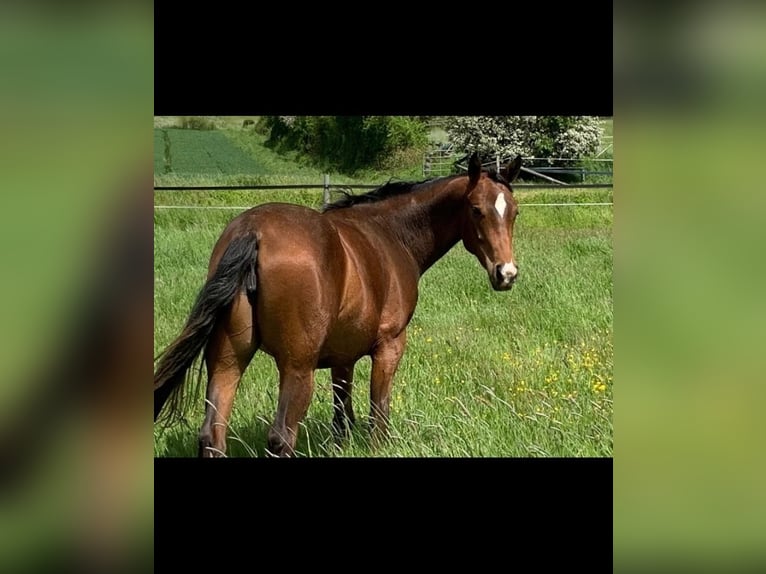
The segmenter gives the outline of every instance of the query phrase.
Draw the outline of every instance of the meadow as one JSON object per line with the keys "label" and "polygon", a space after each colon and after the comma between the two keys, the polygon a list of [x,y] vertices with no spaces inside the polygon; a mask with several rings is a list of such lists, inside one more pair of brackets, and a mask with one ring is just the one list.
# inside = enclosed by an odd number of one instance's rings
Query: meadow
{"label": "meadow", "polygon": [[[374,449],[369,444],[363,416],[369,412],[369,357],[357,362],[353,398],[359,423],[346,446],[336,447],[331,434],[332,400],[329,371],[317,370],[314,396],[296,446],[301,457],[548,457],[613,456],[613,426],[612,206],[554,207],[534,204],[570,202],[612,202],[612,190],[561,190],[520,190],[515,193],[522,207],[515,229],[515,250],[521,278],[510,292],[494,293],[480,264],[459,244],[425,274],[420,283],[419,302],[408,330],[408,346],[393,384],[390,442]],[[191,206],[178,209],[154,209],[155,253],[155,356],[179,333],[205,276],[211,248],[228,221],[239,212],[226,206],[250,206],[269,201],[282,201],[320,208],[321,191],[155,192],[155,205]],[[258,352],[239,386],[229,430],[228,456],[265,456],[266,434],[276,409],[278,378],[272,358]],[[154,455],[159,457],[196,456],[196,437],[205,410],[201,393],[184,423],[154,433]],[[198,209],[206,205],[225,209]]]}
{"label": "meadow", "polygon": [[267,173],[267,168],[230,142],[222,130],[201,131],[187,129],[168,128],[154,130],[154,172],[160,174],[177,174],[186,176],[201,173],[219,175],[234,173],[247,175]]}

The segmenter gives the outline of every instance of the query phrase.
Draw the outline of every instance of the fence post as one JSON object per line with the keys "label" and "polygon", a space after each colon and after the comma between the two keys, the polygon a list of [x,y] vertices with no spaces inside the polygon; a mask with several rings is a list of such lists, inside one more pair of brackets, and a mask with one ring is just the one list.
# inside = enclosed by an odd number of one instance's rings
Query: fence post
{"label": "fence post", "polygon": [[330,202],[330,185],[329,174],[323,174],[323,183],[324,187],[323,194],[323,203],[326,207]]}

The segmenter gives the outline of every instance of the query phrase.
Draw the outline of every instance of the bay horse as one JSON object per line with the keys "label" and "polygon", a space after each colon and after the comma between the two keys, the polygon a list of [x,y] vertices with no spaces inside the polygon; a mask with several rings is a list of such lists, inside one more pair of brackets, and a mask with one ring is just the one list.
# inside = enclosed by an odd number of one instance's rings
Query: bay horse
{"label": "bay horse", "polygon": [[208,457],[226,454],[226,428],[240,379],[258,348],[272,356],[280,373],[277,413],[268,433],[268,449],[273,456],[293,456],[300,423],[307,413],[313,391],[315,369],[331,368],[334,407],[333,432],[342,441],[355,421],[351,398],[354,365],[362,356],[371,356],[370,408],[371,432],[375,441],[386,436],[392,381],[406,346],[406,329],[416,308],[419,278],[459,241],[478,259],[495,291],[510,290],[519,273],[511,242],[518,206],[510,187],[522,167],[520,155],[499,170],[484,171],[476,152],[470,158],[467,174],[433,179],[416,183],[394,182],[362,195],[348,195],[318,211],[293,204],[269,203],[245,211],[230,222],[213,248],[207,277],[181,333],[160,356],[154,376],[155,420],[169,421],[183,409],[182,392],[188,371],[203,350],[208,375],[205,417],[199,435],[199,456]]}

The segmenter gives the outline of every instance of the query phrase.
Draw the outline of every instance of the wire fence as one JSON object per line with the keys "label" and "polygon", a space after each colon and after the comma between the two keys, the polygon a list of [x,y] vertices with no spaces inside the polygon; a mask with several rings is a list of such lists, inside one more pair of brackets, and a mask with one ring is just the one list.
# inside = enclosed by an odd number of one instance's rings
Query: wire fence
{"label": "wire fence", "polygon": [[[180,210],[186,209],[193,210],[237,210],[244,211],[252,208],[254,206],[211,206],[189,205],[155,205],[154,208],[160,210],[166,209],[171,210],[177,209]],[[606,206],[613,206],[613,202],[563,202],[561,203],[519,203],[519,207],[583,207]]]}
{"label": "wire fence", "polygon": [[[336,191],[348,192],[354,189],[367,190],[378,188],[380,185],[365,184],[333,185],[329,184],[329,176],[325,176],[325,184],[289,184],[267,185],[219,185],[201,186],[187,185],[165,186],[155,186],[154,191],[196,191],[207,192],[241,190],[265,191],[272,190],[297,190],[314,189],[323,191],[323,205],[329,204],[331,200],[331,192]],[[513,189],[560,189],[564,188],[589,189],[613,189],[612,183],[607,184],[585,184],[563,185],[539,184],[514,184]],[[155,209],[233,209],[246,210],[253,206],[205,206],[183,205],[154,205]],[[538,206],[583,206],[612,205],[612,202],[563,202],[561,203],[531,203],[519,205]]]}
{"label": "wire fence", "polygon": [[[262,191],[285,190],[322,190],[322,197],[323,205],[330,204],[332,192],[351,192],[355,190],[370,190],[378,188],[381,184],[331,184],[329,174],[323,174],[323,184],[249,184],[225,185],[154,185],[154,191],[168,191],[172,192],[189,191],[209,192],[226,191]],[[526,172],[545,181],[545,183],[513,183],[513,189],[613,189],[613,183],[578,183],[568,184],[529,168],[521,168]],[[155,209],[250,209],[243,206],[205,206],[183,205],[154,205]],[[612,202],[564,202],[554,203],[525,204],[531,206],[573,206],[612,205]]]}
{"label": "wire fence", "polygon": [[[280,190],[303,189],[324,189],[328,186],[330,190],[340,189],[344,190],[353,189],[375,189],[381,185],[363,184],[335,185],[326,186],[318,184],[291,184],[265,185],[245,184],[243,185],[218,185],[200,186],[190,185],[156,186],[152,189],[156,191],[215,191],[238,190]],[[548,184],[514,184],[512,189],[572,189],[595,188],[607,189],[613,187],[613,183],[597,183],[554,185]]]}

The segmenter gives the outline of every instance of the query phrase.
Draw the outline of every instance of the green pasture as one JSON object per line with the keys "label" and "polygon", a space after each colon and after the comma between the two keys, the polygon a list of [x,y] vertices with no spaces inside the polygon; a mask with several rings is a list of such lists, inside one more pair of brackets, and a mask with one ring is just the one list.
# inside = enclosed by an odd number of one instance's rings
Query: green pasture
{"label": "green pasture", "polygon": [[171,128],[154,130],[154,166],[155,174],[193,175],[202,173],[220,175],[235,173],[240,174],[262,174],[266,172],[265,167],[252,157],[234,145],[222,131],[216,130],[207,131]]}
{"label": "green pasture", "polygon": [[[458,244],[421,279],[419,302],[408,331],[409,343],[393,385],[391,441],[375,450],[368,444],[364,416],[369,412],[369,357],[358,361],[355,375],[354,402],[359,424],[347,445],[336,447],[331,435],[332,401],[329,371],[317,371],[314,396],[297,445],[300,456],[393,457],[490,457],[613,456],[612,206],[549,207],[530,204],[568,202],[611,202],[612,190],[520,191],[516,193],[522,206],[515,230],[515,250],[522,275],[511,292],[494,293],[480,264]],[[155,208],[154,225],[155,285],[155,355],[179,333],[204,278],[212,246],[237,209],[208,209],[212,207],[246,207],[269,201],[282,201],[320,207],[321,190],[286,191],[188,192],[155,192],[155,205],[187,206],[180,209]],[[258,353],[243,377],[234,406],[229,435],[229,456],[264,456],[267,430],[276,410],[278,375],[271,357]],[[195,456],[204,407],[201,394],[186,422],[162,431],[155,429],[154,456]]]}
{"label": "green pasture", "polygon": [[[278,154],[265,146],[266,136],[255,132],[250,128],[231,128],[229,123],[218,129],[204,130],[181,129],[174,127],[154,127],[154,183],[159,186],[188,185],[242,185],[323,184],[324,171],[299,164],[291,154]],[[331,179],[332,184],[366,183],[370,177],[384,180],[394,174],[364,174],[362,179],[333,173]],[[421,168],[417,167],[398,175],[410,177]],[[167,121],[158,125],[168,125]]]}

